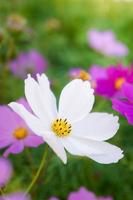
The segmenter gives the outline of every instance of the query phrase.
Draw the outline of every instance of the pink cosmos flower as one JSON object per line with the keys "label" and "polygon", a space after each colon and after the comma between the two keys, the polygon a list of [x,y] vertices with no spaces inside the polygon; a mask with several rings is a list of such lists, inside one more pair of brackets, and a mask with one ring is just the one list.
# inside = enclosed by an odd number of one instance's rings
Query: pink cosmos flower
{"label": "pink cosmos flower", "polygon": [[89,71],[92,81],[92,86],[94,86],[95,92],[99,95],[106,97],[104,98],[109,98],[121,96],[122,95],[121,90],[122,85],[126,82],[133,83],[133,67],[128,68],[124,67],[120,64],[115,67],[116,66],[111,66],[107,68],[105,68],[98,66],[95,65],[90,68]]}
{"label": "pink cosmos flower", "polygon": [[88,41],[91,47],[91,48],[95,49],[99,52],[107,56],[126,56],[128,53],[128,48],[122,43],[117,41],[113,32],[109,30],[105,31],[99,31],[95,29],[91,29],[87,34],[88,38]]}
{"label": "pink cosmos flower", "polygon": [[[86,188],[82,187],[78,190],[78,191],[70,193],[67,199],[68,200],[113,200],[112,197],[95,197],[97,196],[93,193],[87,190]],[[56,198],[57,197],[53,197],[50,199],[48,200],[60,200]]]}
{"label": "pink cosmos flower", "polygon": [[129,124],[133,125],[133,85],[129,84],[130,83],[125,83],[122,88],[122,90],[124,98],[122,99],[113,99],[112,101],[113,105],[113,109],[117,111],[122,115],[125,116],[128,121]]}
{"label": "pink cosmos flower", "polygon": [[38,52],[34,50],[30,50],[29,52],[24,52],[18,55],[18,57],[10,62],[9,65],[9,67],[12,73],[17,76],[23,79],[25,79],[26,78],[28,73],[30,73],[34,78],[38,72],[40,74],[47,70],[47,64],[48,66],[46,59]]}
{"label": "pink cosmos flower", "polygon": [[110,197],[96,197],[95,194],[87,190],[86,188],[82,187],[78,190],[78,191],[70,193],[69,197],[68,195],[68,200],[114,200]]}
{"label": "pink cosmos flower", "polygon": [[17,193],[12,193],[6,196],[2,197],[0,197],[0,200],[31,200],[30,196],[28,195],[26,196],[23,192],[19,192]]}
{"label": "pink cosmos flower", "polygon": [[[6,148],[4,155],[6,158],[10,153],[15,154],[17,154],[23,151],[24,149],[24,147],[38,147],[41,143],[42,145],[43,141],[42,138],[36,135],[31,131],[23,120],[22,118],[21,118],[7,106],[0,106],[0,145],[0,149],[5,148]],[[24,98],[23,98],[18,101],[18,102],[22,104],[30,111],[32,111],[31,110],[28,104]]]}
{"label": "pink cosmos flower", "polygon": [[5,158],[2,158],[1,156],[0,161],[0,187],[4,187],[8,182],[12,176],[13,170],[12,166],[9,160]]}

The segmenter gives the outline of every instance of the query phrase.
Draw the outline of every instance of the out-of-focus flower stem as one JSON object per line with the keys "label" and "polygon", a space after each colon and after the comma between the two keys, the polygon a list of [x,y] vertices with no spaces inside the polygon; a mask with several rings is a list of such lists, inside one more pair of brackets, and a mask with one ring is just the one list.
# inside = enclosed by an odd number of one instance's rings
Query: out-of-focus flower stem
{"label": "out-of-focus flower stem", "polygon": [[0,188],[0,192],[2,196],[4,196],[4,192],[2,188]]}
{"label": "out-of-focus flower stem", "polygon": [[30,191],[38,179],[43,168],[45,164],[47,155],[48,148],[47,145],[43,155],[42,160],[41,159],[40,165],[32,181],[28,187],[25,193],[26,196]]}
{"label": "out-of-focus flower stem", "polygon": [[1,70],[0,87],[1,91],[0,98],[1,103],[4,103],[5,102],[5,98],[7,90],[7,81],[8,69],[6,65],[4,63]]}
{"label": "out-of-focus flower stem", "polygon": [[35,171],[34,163],[31,152],[30,152],[29,148],[26,148],[25,152],[26,150],[26,155],[28,159],[29,164],[32,171],[31,177],[32,177]]}

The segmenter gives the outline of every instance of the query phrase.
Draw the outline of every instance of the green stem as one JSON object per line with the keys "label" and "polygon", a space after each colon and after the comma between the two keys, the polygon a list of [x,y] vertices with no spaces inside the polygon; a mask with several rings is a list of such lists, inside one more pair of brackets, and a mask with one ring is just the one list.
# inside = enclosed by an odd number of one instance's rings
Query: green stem
{"label": "green stem", "polygon": [[47,152],[47,147],[46,150],[44,152],[40,165],[32,181],[28,187],[25,193],[26,194],[30,193],[29,192],[32,188],[38,179],[41,172],[44,166],[46,160]]}
{"label": "green stem", "polygon": [[0,192],[3,197],[4,195],[4,193],[2,188],[0,188]]}
{"label": "green stem", "polygon": [[32,173],[31,178],[33,175],[34,173],[35,175],[34,171],[35,173],[35,169],[33,160],[32,155],[29,149],[30,148],[26,148],[25,150],[27,158],[28,158],[28,160]]}

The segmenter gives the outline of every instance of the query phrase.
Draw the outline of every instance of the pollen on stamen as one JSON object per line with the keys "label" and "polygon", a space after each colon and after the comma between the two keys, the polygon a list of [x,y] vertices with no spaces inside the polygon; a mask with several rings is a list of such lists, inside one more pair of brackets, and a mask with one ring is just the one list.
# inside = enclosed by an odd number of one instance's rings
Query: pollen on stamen
{"label": "pollen on stamen", "polygon": [[125,81],[125,78],[121,78],[123,77],[116,79],[115,84],[115,89],[119,90],[119,88],[120,90]]}
{"label": "pollen on stamen", "polygon": [[26,128],[24,128],[20,127],[20,128],[15,129],[13,135],[16,139],[20,140],[26,138],[28,134],[28,130],[27,132]]}
{"label": "pollen on stamen", "polygon": [[91,79],[91,77],[89,73],[84,70],[81,70],[79,74],[79,78],[80,78],[84,81],[92,80]]}
{"label": "pollen on stamen", "polygon": [[57,119],[54,121],[53,122],[51,126],[52,131],[56,134],[56,136],[60,137],[64,137],[69,135],[71,132],[71,125],[72,124],[68,123],[67,119]]}

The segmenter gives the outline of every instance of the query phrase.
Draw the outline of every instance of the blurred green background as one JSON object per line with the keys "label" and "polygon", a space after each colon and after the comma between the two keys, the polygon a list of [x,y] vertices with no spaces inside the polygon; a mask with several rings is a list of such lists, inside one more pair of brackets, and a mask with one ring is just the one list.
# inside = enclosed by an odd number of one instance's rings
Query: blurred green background
{"label": "blurred green background", "polygon": [[[121,62],[125,65],[130,65],[133,60],[133,1],[121,0],[27,0],[0,0],[0,28],[5,27],[8,16],[12,14],[19,14],[26,18],[29,26],[32,30],[32,36],[30,39],[30,43],[22,48],[18,45],[18,52],[21,50],[25,51],[33,48],[38,50],[48,59],[49,65],[47,73],[54,84],[53,88],[58,97],[61,89],[68,81],[68,70],[73,67],[82,67],[86,69],[93,64],[97,64],[106,67],[110,65],[114,65]],[[49,151],[49,158],[46,167],[46,171],[41,177],[32,191],[33,200],[46,200],[52,196],[56,196],[63,200],[67,199],[68,194],[72,191],[77,190],[80,186],[84,186],[98,195],[104,196],[110,195],[116,200],[133,200],[133,127],[127,124],[126,120],[120,116],[121,127],[118,133],[111,142],[121,147],[125,151],[125,156],[118,164],[108,165],[102,165],[88,159],[69,156],[68,165],[63,165],[53,152]],[[100,30],[104,30],[108,29],[113,30],[119,40],[123,42],[128,46],[130,53],[126,58],[109,58],[99,54],[90,48],[87,42],[87,31],[91,28],[95,28]],[[9,184],[8,188],[9,192],[21,188],[25,189],[31,180],[31,171],[29,162],[27,158],[27,154],[30,156],[30,160],[37,169],[44,147],[42,144],[39,148],[30,150],[28,154],[26,149],[22,154],[16,156],[12,155],[11,159],[14,165],[15,171],[14,177]],[[19,98],[24,95],[23,85],[23,81],[9,74],[5,81],[1,76],[0,87],[0,103],[6,103]],[[97,96],[95,106],[95,111],[112,112],[111,103]],[[0,54],[3,54],[3,49],[0,49]]]}

